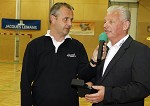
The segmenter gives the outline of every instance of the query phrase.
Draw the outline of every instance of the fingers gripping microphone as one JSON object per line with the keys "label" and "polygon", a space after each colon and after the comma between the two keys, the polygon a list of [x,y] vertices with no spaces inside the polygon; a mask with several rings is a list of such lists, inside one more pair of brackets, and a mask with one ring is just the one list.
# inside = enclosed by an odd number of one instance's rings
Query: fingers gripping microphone
{"label": "fingers gripping microphone", "polygon": [[98,51],[97,62],[100,63],[102,56],[103,50],[103,46],[105,42],[106,42],[108,38],[105,32],[102,32],[99,36],[98,41],[99,39],[99,47]]}

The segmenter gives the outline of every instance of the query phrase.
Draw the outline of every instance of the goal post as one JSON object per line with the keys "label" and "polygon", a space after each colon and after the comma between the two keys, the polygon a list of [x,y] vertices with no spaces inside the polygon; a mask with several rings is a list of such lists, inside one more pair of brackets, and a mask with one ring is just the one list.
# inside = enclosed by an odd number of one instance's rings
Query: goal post
{"label": "goal post", "polygon": [[0,55],[0,62],[20,62],[20,59],[21,61],[24,53],[24,51],[28,42],[30,42],[32,38],[32,34],[16,33],[0,33],[0,52],[1,50]]}

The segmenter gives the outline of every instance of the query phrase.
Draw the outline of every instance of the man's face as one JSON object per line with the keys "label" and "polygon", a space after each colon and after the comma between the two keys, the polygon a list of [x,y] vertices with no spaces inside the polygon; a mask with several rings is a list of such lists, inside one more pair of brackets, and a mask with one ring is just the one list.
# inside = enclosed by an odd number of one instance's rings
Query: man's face
{"label": "man's face", "polygon": [[123,35],[124,32],[123,29],[124,25],[124,21],[122,19],[121,21],[120,14],[116,12],[111,13],[107,14],[105,18],[104,17],[105,22],[104,25],[104,29],[106,33],[107,34],[109,39],[111,39],[116,38],[114,39],[119,38]]}
{"label": "man's face", "polygon": [[57,32],[58,33],[63,36],[65,36],[69,33],[71,26],[72,28],[73,15],[73,11],[65,7],[61,7],[59,11],[56,13],[55,20],[53,22],[55,29]]}

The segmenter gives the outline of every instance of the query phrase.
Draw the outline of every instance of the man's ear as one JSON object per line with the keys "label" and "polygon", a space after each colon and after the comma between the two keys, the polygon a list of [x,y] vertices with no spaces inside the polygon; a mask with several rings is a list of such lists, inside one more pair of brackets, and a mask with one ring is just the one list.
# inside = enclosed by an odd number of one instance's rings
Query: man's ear
{"label": "man's ear", "polygon": [[50,22],[53,23],[56,19],[57,18],[53,15],[50,15]]}
{"label": "man's ear", "polygon": [[125,30],[129,29],[130,25],[130,22],[129,21],[125,21],[123,24],[123,30]]}

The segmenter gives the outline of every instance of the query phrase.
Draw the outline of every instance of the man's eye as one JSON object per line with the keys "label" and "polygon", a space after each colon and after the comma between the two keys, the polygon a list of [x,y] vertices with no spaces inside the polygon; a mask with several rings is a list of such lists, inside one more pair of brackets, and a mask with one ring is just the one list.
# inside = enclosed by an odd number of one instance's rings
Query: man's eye
{"label": "man's eye", "polygon": [[63,19],[66,21],[67,21],[68,18]]}
{"label": "man's eye", "polygon": [[62,20],[66,22],[68,19],[69,18],[65,18]]}
{"label": "man's eye", "polygon": [[115,23],[115,21],[109,21],[110,25],[111,24]]}

